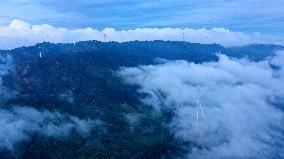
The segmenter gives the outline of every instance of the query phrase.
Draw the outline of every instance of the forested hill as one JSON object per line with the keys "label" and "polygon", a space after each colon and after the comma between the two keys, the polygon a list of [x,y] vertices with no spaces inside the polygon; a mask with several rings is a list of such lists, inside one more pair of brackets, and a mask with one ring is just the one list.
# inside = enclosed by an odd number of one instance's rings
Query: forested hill
{"label": "forested hill", "polygon": [[[13,64],[10,73],[2,77],[2,89],[7,91],[0,92],[2,109],[9,111],[15,106],[32,108],[39,110],[54,111],[75,116],[84,119],[99,120],[103,124],[99,128],[92,127],[88,136],[82,136],[75,131],[71,131],[68,138],[46,137],[40,132],[24,132],[28,140],[15,144],[13,152],[5,148],[0,149],[0,158],[35,159],[40,158],[44,159],[63,158],[73,159],[82,158],[90,159],[97,158],[109,158],[116,159],[127,158],[140,159],[151,158],[155,159],[160,158],[183,158],[185,154],[185,147],[190,150],[195,143],[186,142],[175,138],[171,131],[165,125],[173,115],[172,111],[166,109],[161,112],[157,111],[140,100],[147,95],[139,93],[138,88],[125,82],[123,78],[117,75],[117,70],[122,67],[152,64],[165,60],[185,60],[199,62],[217,60],[216,53],[222,53],[236,57],[248,57],[254,60],[260,60],[273,54],[276,50],[284,48],[277,45],[256,45],[234,48],[225,48],[217,44],[201,44],[182,42],[159,41],[129,42],[122,43],[110,42],[87,41],[73,44],[63,44],[41,43],[34,46],[17,48],[12,50],[1,51],[2,55],[9,54],[12,58]],[[0,59],[1,63],[5,63],[5,57]],[[11,66],[2,64],[1,68]]]}
{"label": "forested hill", "polygon": [[85,42],[70,43],[68,44],[55,44],[47,42],[36,44],[38,45],[27,47],[22,47],[6,51],[0,51],[4,54],[11,54],[15,62],[17,62],[36,57],[41,53],[42,57],[66,55],[67,54],[73,56],[82,56],[86,61],[90,60],[100,66],[107,67],[134,66],[144,64],[150,64],[158,58],[170,60],[185,60],[197,62],[216,60],[216,53],[221,53],[236,57],[247,57],[253,60],[261,60],[273,54],[277,50],[284,49],[284,46],[274,45],[262,45],[258,44],[241,47],[225,48],[217,44],[204,44],[173,41],[136,41],[119,43],[115,42],[83,41]]}

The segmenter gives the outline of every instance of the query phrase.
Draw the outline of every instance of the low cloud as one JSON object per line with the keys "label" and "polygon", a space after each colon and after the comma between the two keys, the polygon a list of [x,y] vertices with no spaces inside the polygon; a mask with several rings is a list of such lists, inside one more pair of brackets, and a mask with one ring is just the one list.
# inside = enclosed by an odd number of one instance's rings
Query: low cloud
{"label": "low cloud", "polygon": [[92,128],[101,124],[99,120],[93,121],[95,120],[84,119],[80,119],[77,117],[65,114],[62,114],[58,112],[52,112],[44,110],[45,111],[40,111],[36,109],[28,107],[14,107],[11,111],[0,109],[0,148],[6,148],[12,150],[14,145],[28,139],[32,133],[37,133],[44,136],[49,137],[67,137],[72,131],[76,131],[82,135],[88,135]]}
{"label": "low cloud", "polygon": [[240,32],[234,32],[224,28],[202,29],[194,29],[164,28],[160,29],[156,28],[139,28],[131,30],[123,30],[119,31],[112,28],[106,28],[103,30],[99,30],[91,28],[75,29],[70,29],[58,27],[58,28],[48,24],[34,25],[28,23],[17,19],[16,19],[6,26],[0,26],[0,42],[1,44],[0,49],[12,49],[17,47],[34,45],[44,41],[56,43],[70,43],[87,40],[110,41],[114,41],[121,42],[137,40],[159,40],[182,41],[201,43],[217,43],[227,47],[234,46],[241,46],[255,43],[272,44],[284,44],[284,37],[268,36],[257,33],[248,34]]}
{"label": "low cloud", "polygon": [[62,101],[66,102],[70,104],[72,104],[74,102],[74,98],[75,98],[73,93],[70,91],[65,91],[67,92],[60,93],[58,97],[59,100]]}
{"label": "low cloud", "polygon": [[[246,59],[234,59],[221,54],[220,53],[218,62],[208,62],[199,64],[191,63],[184,61],[171,61],[156,65],[142,66],[130,68],[123,68],[118,72],[130,84],[141,86],[139,92],[149,95],[142,99],[145,103],[151,105],[161,111],[168,109],[172,110],[175,114],[167,126],[171,128],[176,137],[192,144],[188,149],[188,158],[264,158],[284,158],[283,147],[284,149],[284,114],[283,109],[284,89],[284,52],[278,52],[276,56],[264,61],[256,62],[250,61]],[[198,103],[199,100],[202,107],[197,107]]]}
{"label": "low cloud", "polygon": [[1,56],[0,54],[0,104],[4,102],[9,99],[12,95],[13,93],[8,90],[4,85],[3,87],[3,78],[1,77],[5,76],[14,71],[13,68],[13,61],[11,57],[12,56]]}

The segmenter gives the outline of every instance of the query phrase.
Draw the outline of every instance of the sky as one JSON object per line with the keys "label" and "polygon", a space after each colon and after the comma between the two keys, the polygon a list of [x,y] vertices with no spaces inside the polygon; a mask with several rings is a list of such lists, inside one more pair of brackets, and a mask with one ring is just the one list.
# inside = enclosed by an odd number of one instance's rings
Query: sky
{"label": "sky", "polygon": [[162,28],[166,27],[191,28],[209,28],[220,27],[230,29],[235,31],[250,32],[257,32],[273,34],[280,34],[284,35],[284,20],[284,0],[154,0],[91,0],[71,0],[67,1],[63,0],[0,0],[0,24],[7,24],[12,20],[16,18],[34,24],[50,24],[57,27],[76,28],[83,28],[90,27],[98,29],[102,29],[108,27],[119,29],[129,29],[150,27],[151,28],[155,27]]}
{"label": "sky", "polygon": [[[241,42],[237,45],[250,44],[247,42],[256,43],[266,41],[263,43],[270,43],[283,44],[284,30],[284,0],[154,0],[80,0],[50,0],[46,1],[42,0],[0,0],[0,42],[6,41],[10,40],[9,44],[4,44],[0,49],[9,49],[25,45],[31,45],[37,42],[42,42],[33,37],[25,37],[17,41],[22,41],[26,38],[28,42],[17,43],[19,45],[12,45],[16,40],[10,37],[16,35],[7,35],[7,32],[15,32],[14,30],[6,31],[4,27],[9,27],[16,20],[22,24],[28,24],[23,27],[30,26],[31,31],[33,25],[40,25],[47,29],[53,28],[61,30],[73,31],[80,29],[91,29],[97,31],[101,31],[107,28],[111,28],[117,31],[126,31],[138,29],[162,29],[166,28],[177,29],[191,29],[199,31],[203,29],[211,31],[215,29],[224,30],[235,33],[248,34],[249,38],[245,38],[245,42]],[[205,37],[201,43],[220,43],[220,40],[212,41],[207,39],[207,35],[199,33]],[[230,41],[234,38],[236,42],[244,40],[238,36],[223,39],[222,41]],[[68,42],[68,40],[61,37],[59,39],[53,40],[46,40],[53,42]],[[163,38],[168,35],[164,35],[156,39],[170,40],[178,38]],[[85,40],[101,40],[92,38],[86,39],[81,38],[74,41]],[[46,33],[51,30],[45,30]],[[152,32],[147,34],[151,36]],[[22,36],[21,33],[16,36]]]}

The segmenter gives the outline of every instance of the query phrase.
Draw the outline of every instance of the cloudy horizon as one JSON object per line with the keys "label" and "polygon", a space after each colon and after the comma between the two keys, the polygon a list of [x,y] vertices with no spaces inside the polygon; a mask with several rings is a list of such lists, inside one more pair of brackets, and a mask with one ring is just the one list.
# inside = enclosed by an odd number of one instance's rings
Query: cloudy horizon
{"label": "cloudy horizon", "polygon": [[0,49],[4,50],[17,48],[23,46],[31,46],[41,42],[64,43],[72,43],[80,41],[94,40],[103,41],[111,41],[124,42],[137,40],[142,41],[162,40],[177,41],[183,41],[195,43],[210,44],[219,44],[225,47],[235,47],[253,44],[271,44],[284,45],[284,38],[280,36],[270,36],[258,33],[251,33],[235,32],[225,28],[217,28],[207,29],[203,28],[199,29],[183,28],[185,29],[175,28],[139,28],[128,30],[117,30],[114,28],[106,28],[102,30],[99,30],[91,28],[71,29],[60,27],[55,27],[49,24],[31,24],[18,19],[13,19],[9,25],[0,26],[0,40],[1,44]]}

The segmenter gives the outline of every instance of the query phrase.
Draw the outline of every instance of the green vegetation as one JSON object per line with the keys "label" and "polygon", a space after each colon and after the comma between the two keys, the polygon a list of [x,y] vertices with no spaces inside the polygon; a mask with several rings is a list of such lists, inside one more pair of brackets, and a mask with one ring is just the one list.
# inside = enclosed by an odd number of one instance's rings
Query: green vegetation
{"label": "green vegetation", "polygon": [[[8,108],[13,105],[28,106],[34,107],[38,109],[54,110],[83,118],[100,119],[103,123],[101,127],[95,127],[88,136],[83,137],[73,131],[69,138],[49,138],[36,134],[31,134],[31,140],[26,141],[18,144],[15,152],[10,152],[3,150],[0,153],[1,158],[25,158],[34,159],[38,158],[45,159],[79,158],[86,159],[103,159],[110,158],[114,159],[131,158],[172,158],[173,155],[178,155],[182,154],[182,149],[185,144],[190,145],[190,143],[184,143],[174,138],[164,125],[171,116],[166,113],[161,113],[155,110],[150,106],[141,103],[142,94],[137,93],[137,87],[129,85],[115,73],[121,67],[125,67],[150,64],[154,64],[156,58],[161,58],[169,60],[185,60],[197,62],[216,60],[215,52],[220,52],[227,53],[231,50],[216,44],[210,45],[186,43],[187,42],[165,42],[161,41],[147,42],[137,42],[119,43],[113,42],[107,43],[92,41],[75,43],[73,44],[58,44],[44,43],[31,47],[25,47],[3,52],[3,54],[11,54],[15,62],[15,72],[4,78],[4,83],[15,95],[4,104]],[[231,48],[235,51],[230,56],[240,56],[240,48]],[[249,57],[255,57],[260,60],[264,55],[257,55],[249,54]],[[269,46],[272,55],[272,50],[279,46]],[[42,51],[43,57],[39,58],[38,53]]]}

